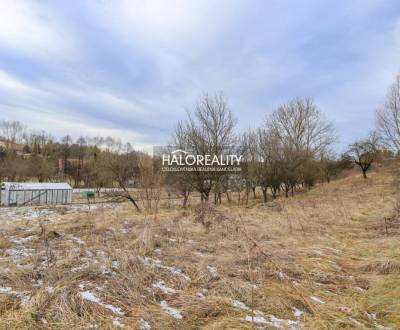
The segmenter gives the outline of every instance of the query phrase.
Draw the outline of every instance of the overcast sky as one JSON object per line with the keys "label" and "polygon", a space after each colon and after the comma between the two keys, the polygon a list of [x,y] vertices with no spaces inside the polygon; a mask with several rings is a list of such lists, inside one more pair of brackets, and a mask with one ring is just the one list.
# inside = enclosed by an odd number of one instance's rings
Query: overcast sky
{"label": "overcast sky", "polygon": [[81,135],[110,135],[130,142],[139,149],[166,143],[176,123],[204,92],[223,91],[228,98],[230,107],[238,119],[238,129],[243,130],[257,125],[282,102],[298,96],[311,96],[328,118],[334,122],[340,140],[338,148],[365,134],[374,126],[374,110],[381,104],[387,89],[400,69],[400,0],[303,0],[258,0],[163,0],[36,1],[0,0],[0,119],[21,121],[33,129],[45,129],[57,138],[69,133],[75,138]]}

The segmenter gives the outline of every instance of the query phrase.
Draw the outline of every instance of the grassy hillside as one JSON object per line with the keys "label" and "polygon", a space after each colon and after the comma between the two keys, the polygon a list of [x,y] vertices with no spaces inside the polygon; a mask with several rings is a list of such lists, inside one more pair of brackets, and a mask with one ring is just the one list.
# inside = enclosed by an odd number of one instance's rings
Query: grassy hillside
{"label": "grassy hillside", "polygon": [[318,329],[355,329],[360,328],[393,329],[400,328],[400,230],[384,219],[394,214],[397,195],[395,170],[400,164],[392,163],[375,169],[367,180],[356,174],[321,186],[293,198],[276,200],[265,205],[254,201],[249,207],[223,206],[216,209],[209,207],[200,210],[162,209],[158,215],[136,214],[129,204],[87,210],[66,208],[17,211],[1,210],[0,261],[0,329],[112,329],[122,327],[129,329],[247,329],[259,328]]}

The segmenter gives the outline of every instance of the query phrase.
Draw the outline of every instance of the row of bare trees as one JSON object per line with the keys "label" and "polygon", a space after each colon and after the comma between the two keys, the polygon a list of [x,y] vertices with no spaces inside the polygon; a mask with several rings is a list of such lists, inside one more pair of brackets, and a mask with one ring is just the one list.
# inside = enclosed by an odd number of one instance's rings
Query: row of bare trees
{"label": "row of bare trees", "polygon": [[199,192],[203,201],[207,201],[212,193],[214,194],[214,203],[220,203],[223,193],[230,202],[232,192],[237,192],[239,200],[243,190],[246,202],[251,194],[255,195],[257,187],[262,191],[263,199],[267,200],[269,193],[274,198],[281,193],[287,197],[299,189],[312,187],[317,181],[329,181],[345,169],[349,169],[354,165],[360,168],[364,178],[367,178],[367,173],[379,158],[400,155],[400,75],[390,88],[382,107],[376,113],[377,120],[376,129],[365,138],[357,140],[349,145],[346,151],[341,156],[335,156],[332,147],[337,138],[333,126],[310,98],[297,98],[283,104],[268,116],[261,126],[239,135],[235,133],[236,120],[230,110],[226,100],[222,94],[204,95],[195,106],[193,112],[188,112],[186,120],[179,123],[175,131],[173,143],[180,148],[190,150],[200,154],[217,154],[227,148],[244,155],[241,174],[211,173],[196,171],[184,174],[180,173],[169,173],[166,179],[173,188],[181,193],[185,206],[189,194],[193,191]]}
{"label": "row of bare trees", "polygon": [[[194,106],[193,111],[188,111],[186,119],[177,124],[171,143],[180,149],[187,150],[200,155],[239,154],[243,156],[240,173],[198,171],[161,173],[151,156],[134,150],[131,145],[109,137],[79,138],[74,141],[68,134],[58,141],[45,132],[32,132],[19,122],[0,121],[0,180],[32,180],[47,181],[68,179],[76,186],[93,187],[100,189],[106,187],[119,187],[119,196],[130,200],[136,208],[152,209],[158,207],[162,189],[180,195],[186,208],[191,192],[198,192],[202,201],[209,201],[212,197],[215,204],[220,203],[224,197],[230,203],[235,195],[240,203],[247,202],[250,196],[255,197],[261,190],[263,201],[281,194],[287,197],[299,190],[311,188],[316,182],[329,181],[353,164],[360,168],[365,178],[374,161],[384,154],[398,155],[400,151],[400,75],[391,87],[381,108],[377,110],[377,129],[366,138],[356,141],[349,146],[347,151],[339,157],[334,155],[332,146],[337,139],[334,128],[311,98],[296,98],[285,103],[269,114],[260,126],[240,134],[236,130],[237,122],[223,94],[203,95]],[[138,189],[135,195],[132,188]]]}
{"label": "row of bare trees", "polygon": [[247,202],[251,193],[255,197],[257,188],[261,188],[264,201],[271,195],[275,198],[280,192],[288,196],[301,188],[313,186],[316,180],[329,180],[336,175],[345,162],[334,159],[331,155],[331,147],[336,138],[333,126],[325,117],[310,98],[297,98],[284,104],[266,118],[265,122],[260,127],[241,134],[235,132],[236,121],[223,94],[219,93],[214,95],[204,95],[195,106],[193,112],[188,112],[186,120],[178,123],[174,135],[173,144],[180,149],[187,150],[199,154],[239,153],[243,156],[242,171],[236,174],[221,172],[192,171],[187,173],[168,173],[166,181],[183,196],[185,206],[189,194],[193,191],[200,193],[201,201],[207,201],[213,193],[215,203],[220,203],[223,195],[228,201],[232,201],[232,193],[236,193],[239,200]]}

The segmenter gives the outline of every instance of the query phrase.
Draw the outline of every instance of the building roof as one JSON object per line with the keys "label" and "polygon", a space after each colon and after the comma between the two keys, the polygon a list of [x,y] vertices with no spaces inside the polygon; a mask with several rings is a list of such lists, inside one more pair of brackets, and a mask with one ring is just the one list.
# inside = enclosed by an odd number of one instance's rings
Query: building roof
{"label": "building roof", "polygon": [[43,182],[45,183],[37,182],[3,182],[0,187],[10,190],[68,190],[73,188],[67,183],[57,182],[59,183],[49,182]]}

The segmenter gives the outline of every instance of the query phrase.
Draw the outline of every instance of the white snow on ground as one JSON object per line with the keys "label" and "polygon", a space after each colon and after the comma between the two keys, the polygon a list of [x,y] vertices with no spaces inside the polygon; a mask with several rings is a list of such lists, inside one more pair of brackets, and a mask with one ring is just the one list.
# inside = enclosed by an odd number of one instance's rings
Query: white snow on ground
{"label": "white snow on ground", "polygon": [[376,321],[377,315],[376,313],[371,313],[365,312],[365,314],[368,318],[369,319],[374,321],[374,326],[376,330],[394,330],[394,328],[390,327],[386,327],[377,323]]}
{"label": "white snow on ground", "polygon": [[365,314],[368,318],[368,319],[372,320],[376,320],[376,313],[371,313],[365,312]]}
{"label": "white snow on ground", "polygon": [[314,301],[321,304],[324,304],[325,302],[318,298],[314,296],[309,297]]}
{"label": "white snow on ground", "polygon": [[182,270],[178,268],[174,267],[167,266],[162,264],[162,263],[159,259],[155,259],[147,257],[141,258],[139,257],[140,260],[146,265],[153,267],[155,267],[169,271],[171,274],[179,276],[183,278],[188,281],[191,281],[190,277],[184,274]]}
{"label": "white snow on ground", "polygon": [[180,311],[177,309],[170,307],[165,300],[164,300],[160,302],[160,304],[161,308],[168,314],[177,319],[181,319],[183,318]]}
{"label": "white snow on ground", "polygon": [[[264,324],[269,325],[273,327],[278,328],[293,329],[293,330],[302,328],[298,321],[280,319],[272,315],[264,316],[257,314],[252,317],[251,315],[246,315],[242,320],[249,322],[252,322],[258,324]],[[268,317],[269,321],[265,318]]]}
{"label": "white snow on ground", "polygon": [[277,272],[276,271],[276,276],[281,280],[283,280],[287,278],[288,278],[286,274],[281,271]]}
{"label": "white snow on ground", "polygon": [[5,207],[0,207],[0,219],[12,220],[16,219],[29,220],[34,220],[40,218],[45,217],[49,220],[56,220],[61,216],[59,215],[68,214],[79,213],[83,211],[91,211],[95,210],[99,208],[114,208],[119,204],[111,203],[107,203],[103,204],[69,204],[65,205],[31,206]]}
{"label": "white snow on ground", "polygon": [[[280,319],[273,315],[265,315],[262,311],[254,310],[253,315],[246,315],[242,320],[259,324],[266,324],[277,328],[281,328],[300,329],[301,327],[299,321],[292,320]],[[238,300],[234,300],[231,302],[233,307],[249,312],[252,310],[242,302]]]}
{"label": "white snow on ground", "polygon": [[101,273],[102,275],[111,276],[115,276],[116,274],[115,272],[103,265],[100,266]]}
{"label": "white snow on ground", "polygon": [[170,288],[166,286],[164,281],[162,280],[161,280],[151,286],[155,287],[153,288],[157,288],[160,289],[163,293],[168,294],[172,294],[176,293],[176,290],[172,288]]}
{"label": "white snow on ground", "polygon": [[288,327],[294,329],[300,328],[299,323],[300,322],[291,320],[280,319],[272,315],[269,315],[270,320],[273,326],[276,327],[280,328],[281,327]]}
{"label": "white snow on ground", "polygon": [[208,266],[207,267],[207,268],[209,272],[213,278],[219,278],[219,274],[216,267]]}
{"label": "white snow on ground", "polygon": [[90,291],[82,291],[84,292],[80,292],[82,299],[98,304],[104,307],[105,308],[110,310],[115,314],[123,316],[125,314],[122,310],[121,308],[114,306],[110,304],[106,304],[101,301],[96,295],[96,294]]}
{"label": "white snow on ground", "polygon": [[34,239],[35,236],[33,235],[30,236],[22,238],[14,237],[10,237],[10,241],[18,245],[21,245],[33,239]]}
{"label": "white snow on ground", "polygon": [[255,316],[253,317],[249,315],[248,315],[242,319],[245,321],[252,322],[258,324],[267,324],[269,323],[264,317],[260,316]]}
{"label": "white snow on ground", "polygon": [[244,310],[248,310],[248,311],[251,309],[242,302],[238,300],[233,300],[232,302],[232,306],[236,308]]}
{"label": "white snow on ground", "polygon": [[0,287],[0,294],[3,294],[14,295],[19,299],[20,299],[22,305],[26,304],[29,302],[30,298],[30,293],[28,292],[22,292],[13,290],[11,287]]}
{"label": "white snow on ground", "polygon": [[393,330],[395,329],[391,327],[387,327],[380,325],[375,322],[374,325],[376,330]]}
{"label": "white snow on ground", "polygon": [[29,257],[34,255],[35,250],[33,249],[28,249],[22,246],[18,246],[18,247],[5,250],[5,253],[14,260],[16,260]]}
{"label": "white snow on ground", "polygon": [[304,312],[300,310],[295,307],[291,308],[293,309],[293,313],[296,318],[299,319]]}
{"label": "white snow on ground", "polygon": [[143,319],[141,319],[140,322],[140,330],[150,330],[152,329],[149,323]]}
{"label": "white snow on ground", "polygon": [[119,318],[114,318],[112,322],[113,326],[120,328],[124,328],[126,326],[122,323],[121,323]]}
{"label": "white snow on ground", "polygon": [[73,241],[77,243],[78,244],[82,245],[86,245],[86,244],[83,240],[79,238],[74,236],[70,236],[69,238]]}

